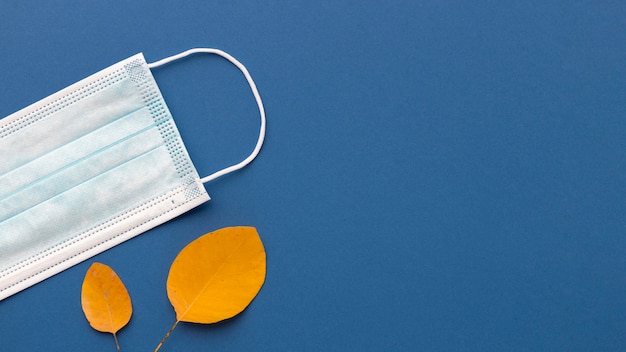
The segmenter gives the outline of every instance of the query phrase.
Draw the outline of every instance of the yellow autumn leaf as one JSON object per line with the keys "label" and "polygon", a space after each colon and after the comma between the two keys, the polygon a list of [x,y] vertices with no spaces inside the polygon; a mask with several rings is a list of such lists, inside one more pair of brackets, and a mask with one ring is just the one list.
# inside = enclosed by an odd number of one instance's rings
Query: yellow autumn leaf
{"label": "yellow autumn leaf", "polygon": [[171,266],[167,282],[168,297],[176,312],[177,321],[200,323],[213,323],[236,316],[247,307],[257,294],[264,282],[266,273],[266,257],[264,248],[256,229],[252,227],[228,227],[204,235],[187,245],[178,255]]}
{"label": "yellow autumn leaf", "polygon": [[114,336],[116,344],[119,349],[116,333],[129,322],[132,312],[132,305],[131,300],[126,288],[118,276],[109,266],[99,263],[93,263],[86,273],[82,287],[81,302],[84,313],[91,326],[97,331],[112,333]]}

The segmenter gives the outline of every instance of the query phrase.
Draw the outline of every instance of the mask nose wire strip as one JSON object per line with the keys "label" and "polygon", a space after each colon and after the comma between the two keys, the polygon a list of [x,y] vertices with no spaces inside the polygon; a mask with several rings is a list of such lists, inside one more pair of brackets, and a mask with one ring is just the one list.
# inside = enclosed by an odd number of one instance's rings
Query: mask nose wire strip
{"label": "mask nose wire strip", "polygon": [[200,53],[206,53],[218,55],[226,59],[237,67],[244,75],[251,89],[259,109],[261,121],[259,136],[255,147],[249,156],[239,163],[223,169],[200,179],[201,183],[206,183],[222,176],[240,169],[252,162],[259,153],[265,138],[266,126],[266,119],[264,107],[255,83],[245,66],[231,55],[219,49],[207,48],[194,48],[173,56],[168,57],[147,65],[150,69],[158,67],[180,59],[193,54]]}

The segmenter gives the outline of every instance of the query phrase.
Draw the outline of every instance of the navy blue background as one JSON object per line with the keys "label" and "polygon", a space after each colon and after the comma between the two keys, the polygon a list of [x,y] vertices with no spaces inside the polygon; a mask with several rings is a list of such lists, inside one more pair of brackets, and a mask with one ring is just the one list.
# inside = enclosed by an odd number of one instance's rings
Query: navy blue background
{"label": "navy blue background", "polygon": [[[0,116],[8,115],[95,72],[141,51],[151,62],[196,46],[224,49],[245,63],[257,82],[268,113],[267,141],[258,159],[246,169],[208,184],[211,202],[0,303],[1,348],[14,351],[115,351],[112,336],[91,330],[80,309],[80,289],[85,272],[93,261],[105,262],[117,271],[133,297],[134,317],[118,335],[123,351],[152,351],[176,318],[166,296],[165,283],[169,266],[180,249],[200,235],[226,226],[249,225],[257,227],[268,252],[267,282],[249,308],[237,318],[212,326],[180,324],[160,351],[624,351],[626,347],[626,6],[623,1],[444,1],[436,0],[373,2],[331,0],[256,2],[74,1],[1,3],[0,13]],[[198,170],[203,176],[245,158],[255,144],[259,115],[246,83],[237,69],[218,57],[199,56],[153,71]]]}

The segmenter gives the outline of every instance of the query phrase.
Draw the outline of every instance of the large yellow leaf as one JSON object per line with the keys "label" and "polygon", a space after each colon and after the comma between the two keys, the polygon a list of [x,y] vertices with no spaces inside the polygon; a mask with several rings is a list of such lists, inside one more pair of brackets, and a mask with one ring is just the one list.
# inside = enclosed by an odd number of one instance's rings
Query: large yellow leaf
{"label": "large yellow leaf", "polygon": [[229,227],[206,234],[187,245],[178,255],[171,266],[167,282],[167,291],[169,299],[175,309],[178,321],[201,323],[213,323],[233,317],[245,309],[258,293],[265,280],[266,268],[266,257],[263,245],[255,227]]}
{"label": "large yellow leaf", "polygon": [[115,335],[118,331],[128,323],[132,314],[132,307],[131,300],[126,288],[116,273],[109,266],[99,263],[93,263],[87,272],[82,287],[81,304],[86,317],[92,327],[98,331],[111,333]]}

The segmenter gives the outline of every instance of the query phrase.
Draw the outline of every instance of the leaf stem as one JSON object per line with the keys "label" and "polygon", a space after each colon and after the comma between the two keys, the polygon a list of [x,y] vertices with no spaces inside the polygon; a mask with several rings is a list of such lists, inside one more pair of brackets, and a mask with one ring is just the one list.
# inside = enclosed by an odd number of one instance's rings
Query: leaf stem
{"label": "leaf stem", "polygon": [[161,348],[164,343],[168,338],[179,322],[179,320],[176,320],[176,321],[171,327],[163,338],[155,349],[154,352],[156,352]]}
{"label": "leaf stem", "polygon": [[120,347],[119,342],[117,336],[115,332],[112,333],[115,341],[117,351],[119,352],[120,351]]}

